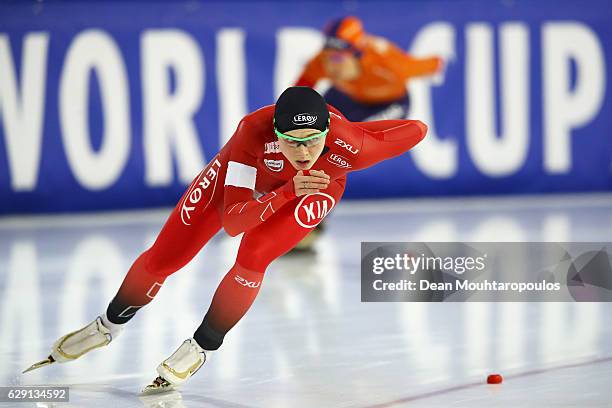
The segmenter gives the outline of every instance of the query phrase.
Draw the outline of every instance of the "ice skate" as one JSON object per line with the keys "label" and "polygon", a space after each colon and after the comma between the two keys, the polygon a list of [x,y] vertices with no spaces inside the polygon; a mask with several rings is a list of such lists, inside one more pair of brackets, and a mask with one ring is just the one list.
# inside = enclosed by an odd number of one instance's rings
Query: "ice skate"
{"label": "ice skate", "polygon": [[142,395],[147,395],[174,390],[199,370],[202,365],[209,359],[212,352],[202,349],[193,338],[184,341],[180,347],[168,358],[161,363],[157,368],[159,376],[149,385],[142,390]]}
{"label": "ice skate", "polygon": [[94,349],[105,346],[111,342],[112,338],[111,331],[103,325],[101,317],[97,317],[93,322],[78,330],[70,333],[60,338],[54,343],[51,353],[46,359],[34,364],[22,372],[24,373],[52,364],[56,362],[63,363],[77,359],[88,352]]}

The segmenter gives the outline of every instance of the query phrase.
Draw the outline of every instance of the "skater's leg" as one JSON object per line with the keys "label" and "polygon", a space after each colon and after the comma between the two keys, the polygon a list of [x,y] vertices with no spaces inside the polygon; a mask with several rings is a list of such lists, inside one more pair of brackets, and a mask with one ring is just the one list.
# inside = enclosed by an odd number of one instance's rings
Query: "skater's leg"
{"label": "skater's leg", "polygon": [[[222,343],[225,335],[241,318],[248,310],[254,301],[259,291],[265,270],[265,266],[257,267],[257,271],[245,268],[237,261],[224,277],[218,286],[213,297],[210,307],[202,323],[194,334],[194,338],[201,347],[207,350],[217,350]],[[252,251],[243,249],[241,244],[242,256],[253,255]],[[305,236],[307,232],[299,236],[295,244]]]}
{"label": "skater's leg", "polygon": [[[259,290],[265,269],[271,261],[287,251],[310,231],[303,228],[297,228],[291,224],[293,207],[289,204],[284,207],[292,207],[290,212],[282,209],[255,230],[245,233],[241,242],[236,263],[224,277],[218,287],[203,322],[194,334],[193,338],[185,341],[172,356],[165,360],[157,367],[158,377],[142,392],[150,393],[168,390],[183,383],[196,372],[221,344],[225,333],[235,325],[251,306]],[[275,217],[279,218],[277,222],[272,221]]]}
{"label": "skater's leg", "polygon": [[107,316],[111,323],[122,324],[130,320],[140,308],[148,304],[155,296],[168,276],[182,268],[195,256],[206,242],[216,234],[222,226],[217,210],[208,211],[201,216],[207,220],[207,224],[199,228],[192,226],[183,226],[175,209],[157,238],[153,246],[140,255],[129,270],[118,292],[109,305],[107,311]]}
{"label": "skater's leg", "polygon": [[48,358],[30,367],[26,371],[38,368],[56,362],[72,361],[92,350],[106,345],[119,334],[121,328],[138,310],[152,300],[167,277],[190,261],[207,241],[221,229],[221,220],[216,207],[216,200],[222,199],[221,189],[217,190],[217,184],[223,177],[220,160],[216,157],[196,178],[170,216],[152,247],[139,256],[130,269],[117,294],[108,307],[107,311],[85,327],[61,337],[56,341]]}
{"label": "skater's leg", "polygon": [[[242,239],[236,262],[220,283],[215,293],[209,309],[202,323],[195,333],[194,338],[200,346],[207,350],[215,350],[219,348],[225,335],[246,313],[255,299],[261,286],[265,270],[271,262],[291,249],[307,234],[316,223],[321,221],[327,213],[341,197],[344,190],[344,180],[335,180],[324,192],[332,199],[319,195],[311,195],[307,201],[295,200],[295,204],[291,203],[286,205],[259,227],[246,233]],[[308,220],[312,223],[306,227],[303,219],[297,220],[303,213],[301,208],[296,212],[296,205],[307,206],[309,210],[313,208],[327,208],[328,211],[323,213],[315,211],[315,215],[323,215],[318,219]],[[317,207],[317,199],[321,205]]]}
{"label": "skater's leg", "polygon": [[[108,320],[111,324],[123,324],[130,320],[138,310],[149,303],[156,295],[167,277],[180,269],[190,261],[200,250],[221,228],[221,219],[213,200],[217,200],[222,198],[215,184],[210,184],[205,191],[197,191],[202,179],[209,173],[208,169],[215,164],[214,160],[194,181],[181,200],[172,212],[153,245],[138,257],[128,272],[118,292],[109,305],[106,314],[103,318]],[[197,203],[189,202],[190,198],[198,198]],[[214,182],[218,181],[217,177]]]}

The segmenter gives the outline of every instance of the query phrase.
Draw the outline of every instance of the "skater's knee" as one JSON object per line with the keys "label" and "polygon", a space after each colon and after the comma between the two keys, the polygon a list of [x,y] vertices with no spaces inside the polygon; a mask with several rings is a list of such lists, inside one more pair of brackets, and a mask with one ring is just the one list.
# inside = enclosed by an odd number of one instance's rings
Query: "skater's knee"
{"label": "skater's knee", "polygon": [[237,257],[237,264],[243,267],[252,271],[257,272],[264,273],[267,267],[272,261],[274,259],[269,259],[269,257],[264,251],[260,251],[243,248],[240,248]]}
{"label": "skater's knee", "polygon": [[167,277],[180,269],[184,264],[175,258],[170,254],[161,253],[154,248],[156,247],[151,247],[140,255],[139,260],[142,260],[142,266],[146,273],[156,276]]}

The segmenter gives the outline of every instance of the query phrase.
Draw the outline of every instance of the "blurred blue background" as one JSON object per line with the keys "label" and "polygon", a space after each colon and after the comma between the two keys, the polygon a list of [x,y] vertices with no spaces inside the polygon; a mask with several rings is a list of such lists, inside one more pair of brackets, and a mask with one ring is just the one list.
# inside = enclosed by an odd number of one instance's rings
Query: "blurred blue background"
{"label": "blurred blue background", "polygon": [[41,2],[5,2],[0,5],[0,214],[156,207],[175,204],[185,187],[226,140],[244,114],[274,102],[276,96],[296,79],[306,61],[318,51],[323,41],[320,31],[329,19],[351,14],[360,17],[369,33],[384,36],[416,55],[439,55],[447,61],[445,72],[437,77],[408,83],[413,104],[409,117],[423,120],[431,127],[427,140],[408,154],[351,176],[345,198],[362,198],[612,191],[611,99],[606,88],[612,62],[612,11],[606,1],[432,1],[279,2],[275,1],[185,2],[132,1],[118,2],[63,1]]}

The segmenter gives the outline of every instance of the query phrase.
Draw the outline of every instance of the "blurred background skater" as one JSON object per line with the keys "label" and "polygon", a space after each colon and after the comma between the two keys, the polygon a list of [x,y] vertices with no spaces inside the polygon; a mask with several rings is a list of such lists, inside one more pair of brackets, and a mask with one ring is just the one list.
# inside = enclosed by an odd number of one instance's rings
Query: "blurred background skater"
{"label": "blurred background skater", "polygon": [[[299,86],[315,87],[319,80],[329,79],[333,85],[324,95],[326,102],[336,107],[351,121],[364,121],[406,118],[410,104],[410,98],[407,89],[407,84],[410,78],[433,75],[441,71],[443,64],[440,57],[418,58],[413,57],[388,40],[365,32],[361,20],[353,16],[347,16],[330,21],[324,30],[326,40],[323,48],[306,66],[296,83]],[[325,223],[321,223],[292,250],[289,254],[313,254],[315,242],[324,229]]]}
{"label": "blurred background skater", "polygon": [[[398,120],[352,123],[326,104],[322,96],[310,87],[292,87],[285,90],[276,103],[253,112],[242,119],[231,139],[197,176],[169,217],[153,245],[136,259],[106,311],[82,329],[69,333],[56,341],[48,358],[31,366],[25,372],[57,362],[61,363],[75,360],[94,349],[108,345],[139,310],[153,300],[168,277],[182,268],[223,228],[231,236],[243,234],[235,263],[219,284],[204,319],[191,338],[185,340],[177,350],[157,367],[158,376],[145,390],[145,394],[168,390],[183,383],[195,373],[222,344],[225,336],[249,310],[260,289],[266,269],[271,262],[291,249],[332,211],[343,195],[347,172],[360,170],[405,153],[424,138],[427,128],[421,121]],[[341,166],[327,158],[343,154],[345,146],[339,140],[359,148],[359,153],[352,157],[349,165]]]}
{"label": "blurred background skater", "polygon": [[314,87],[320,79],[329,79],[333,85],[324,95],[325,101],[340,110],[350,121],[365,121],[387,119],[402,119],[406,117],[410,103],[407,85],[410,78],[433,75],[441,71],[443,64],[442,59],[436,56],[425,58],[415,58],[388,40],[365,32],[361,20],[353,15],[330,21],[324,31],[326,38],[324,48],[308,63],[295,85]]}

